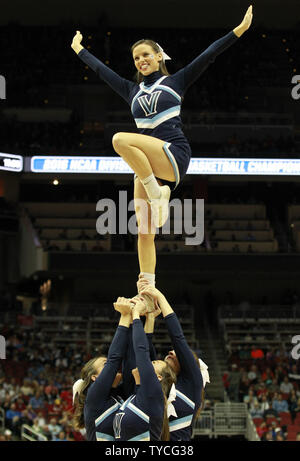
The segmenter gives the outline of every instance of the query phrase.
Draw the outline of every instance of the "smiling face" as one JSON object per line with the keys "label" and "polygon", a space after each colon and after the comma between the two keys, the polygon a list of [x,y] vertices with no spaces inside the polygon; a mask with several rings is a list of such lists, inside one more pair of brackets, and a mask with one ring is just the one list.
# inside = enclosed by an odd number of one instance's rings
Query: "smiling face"
{"label": "smiling face", "polygon": [[135,66],[140,73],[144,76],[150,75],[152,73],[159,70],[159,64],[162,60],[162,53],[156,53],[154,49],[150,45],[143,43],[138,45],[134,48],[132,53]]}
{"label": "smiling face", "polygon": [[172,368],[176,375],[178,375],[180,372],[180,364],[177,358],[176,354],[174,350],[170,351],[169,351],[168,355],[165,357],[164,361],[169,364],[170,367]]}

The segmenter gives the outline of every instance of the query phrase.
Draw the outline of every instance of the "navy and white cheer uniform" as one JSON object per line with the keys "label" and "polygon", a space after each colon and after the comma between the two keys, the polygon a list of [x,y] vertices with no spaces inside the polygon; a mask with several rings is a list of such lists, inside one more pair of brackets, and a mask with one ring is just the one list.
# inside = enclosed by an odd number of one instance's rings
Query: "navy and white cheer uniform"
{"label": "navy and white cheer uniform", "polygon": [[172,403],[175,409],[177,416],[169,416],[170,441],[187,441],[191,439],[194,420],[197,412],[201,404],[203,381],[201,372],[193,354],[190,349],[185,338],[179,320],[174,312],[165,317],[167,328],[178,360],[180,364],[180,372],[177,377],[176,390],[176,398]]}
{"label": "navy and white cheer uniform", "polygon": [[112,384],[121,365],[122,359],[126,351],[129,331],[129,328],[122,326],[118,326],[114,337],[109,349],[107,360],[102,371],[93,383],[89,386],[84,406],[84,419],[87,437],[88,441],[114,441],[113,424],[113,419],[115,414],[119,409],[123,402],[123,400],[119,398],[115,389],[112,389]]}
{"label": "navy and white cheer uniform", "polygon": [[[133,346],[132,337],[132,326],[130,326],[129,331],[128,340],[128,344],[126,353],[122,363],[122,383],[118,386],[117,390],[119,395],[125,400],[130,396],[135,393],[136,387],[134,378],[132,374],[132,370],[136,368],[136,361],[135,354]],[[153,333],[147,333],[146,336],[148,341],[149,353],[151,362],[152,361],[156,360],[156,352],[152,341]]]}
{"label": "navy and white cheer uniform", "polygon": [[123,78],[109,68],[86,49],[81,50],[78,55],[81,60],[98,74],[98,76],[111,86],[129,105],[139,133],[158,138],[165,141],[163,148],[173,167],[175,176],[175,182],[172,187],[175,188],[185,175],[188,168],[191,156],[191,148],[182,130],[182,122],[180,118],[182,98],[185,92],[214,60],[221,53],[239,39],[232,31],[212,44],[189,64],[174,74],[169,76],[163,75],[158,71],[144,77],[144,81],[139,84]]}
{"label": "navy and white cheer uniform", "polygon": [[169,420],[170,436],[170,440],[175,441],[186,441],[191,439],[194,420],[197,412],[201,404],[203,381],[201,372],[196,360],[185,338],[179,321],[175,313],[173,313],[165,317],[166,325],[178,360],[180,364],[180,372],[177,377],[176,390],[176,400],[172,402],[178,417],[170,416]]}
{"label": "navy and white cheer uniform", "polygon": [[149,348],[148,341],[145,334],[141,320],[135,319],[132,326],[132,339],[136,363],[140,377],[140,385],[136,386],[135,394],[131,395],[120,407],[114,417],[113,425],[115,441],[139,441],[160,440],[162,430],[164,411],[164,397],[160,383],[157,377],[149,355]]}

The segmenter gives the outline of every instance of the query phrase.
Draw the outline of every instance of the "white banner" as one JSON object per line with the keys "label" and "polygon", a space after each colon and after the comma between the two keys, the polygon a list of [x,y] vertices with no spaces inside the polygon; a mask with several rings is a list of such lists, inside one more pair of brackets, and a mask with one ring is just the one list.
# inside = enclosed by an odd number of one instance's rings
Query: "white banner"
{"label": "white banner", "polygon": [[[296,159],[271,159],[243,158],[239,159],[229,158],[192,158],[188,169],[187,174],[204,175],[263,175],[296,176],[300,175],[300,160]],[[38,173],[94,173],[117,174],[124,174],[133,173],[130,167],[119,157],[99,157],[77,156],[35,156],[31,158],[31,171]]]}
{"label": "white banner", "polygon": [[23,170],[23,157],[19,155],[10,154],[6,153],[0,153],[0,170],[19,172]]}

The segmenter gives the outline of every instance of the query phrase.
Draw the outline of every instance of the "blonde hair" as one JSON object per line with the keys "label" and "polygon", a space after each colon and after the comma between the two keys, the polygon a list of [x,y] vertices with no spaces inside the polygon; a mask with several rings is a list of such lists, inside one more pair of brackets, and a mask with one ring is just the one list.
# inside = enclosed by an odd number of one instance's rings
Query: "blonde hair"
{"label": "blonde hair", "polygon": [[168,404],[168,398],[172,385],[177,383],[177,377],[175,373],[171,367],[166,363],[166,365],[159,374],[162,376],[161,384],[164,397],[164,413],[162,431],[161,436],[161,440],[166,441],[170,441],[169,422],[167,410]]}
{"label": "blonde hair", "polygon": [[[195,416],[195,421],[198,417],[199,419],[200,414],[204,407],[205,399],[205,393],[204,388],[203,386],[201,393],[201,405],[199,407]],[[200,366],[199,359],[196,353],[192,350],[191,351],[195,359],[200,370],[201,372]]]}
{"label": "blonde hair", "polygon": [[84,428],[84,406],[86,397],[87,389],[91,383],[93,375],[97,374],[97,370],[95,367],[95,363],[98,359],[102,358],[106,358],[102,356],[100,356],[92,359],[87,362],[82,369],[80,374],[80,378],[84,381],[81,388],[80,394],[76,397],[74,405],[74,409],[75,409],[73,418],[73,422],[74,428],[78,430]]}
{"label": "blonde hair", "polygon": [[[131,48],[131,50],[132,54],[134,50],[138,45],[145,44],[151,46],[153,50],[156,54],[161,53],[161,49],[159,47],[156,42],[150,39],[142,39],[133,44]],[[159,63],[159,71],[164,75],[170,76],[168,75],[170,75],[167,69],[163,58]],[[135,75],[135,76],[137,83],[141,83],[144,79],[144,77],[138,70]]]}

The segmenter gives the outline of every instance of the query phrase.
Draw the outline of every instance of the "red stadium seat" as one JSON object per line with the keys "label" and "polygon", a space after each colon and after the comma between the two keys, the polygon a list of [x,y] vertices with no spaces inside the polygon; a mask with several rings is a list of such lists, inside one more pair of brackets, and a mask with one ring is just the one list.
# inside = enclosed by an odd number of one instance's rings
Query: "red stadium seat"
{"label": "red stadium seat", "polygon": [[253,418],[253,421],[256,427],[260,426],[261,424],[264,420],[263,418]]}
{"label": "red stadium seat", "polygon": [[298,424],[300,427],[300,412],[298,412],[294,421],[294,424]]}
{"label": "red stadium seat", "polygon": [[296,437],[297,433],[293,433],[295,432],[291,433],[288,433],[286,440],[289,441],[296,441]]}
{"label": "red stadium seat", "polygon": [[292,423],[292,421],[290,413],[285,412],[281,412],[280,414],[279,412],[280,420],[280,424],[283,425],[291,425]]}
{"label": "red stadium seat", "polygon": [[288,431],[291,431],[296,432],[300,431],[300,425],[298,424],[292,424],[288,426]]}
{"label": "red stadium seat", "polygon": [[274,416],[270,416],[266,418],[266,422],[268,426],[269,425],[273,423],[271,422],[275,422],[277,423],[278,421],[276,417]]}
{"label": "red stadium seat", "polygon": [[287,440],[290,441],[295,441],[296,439],[297,433],[300,432],[300,425],[289,425],[287,431],[288,431]]}

